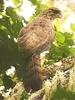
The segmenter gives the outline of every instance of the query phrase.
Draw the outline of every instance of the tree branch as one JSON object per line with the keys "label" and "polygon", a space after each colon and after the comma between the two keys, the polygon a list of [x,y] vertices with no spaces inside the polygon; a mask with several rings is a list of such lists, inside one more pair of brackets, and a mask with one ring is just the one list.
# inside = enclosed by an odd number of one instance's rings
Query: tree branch
{"label": "tree branch", "polygon": [[[34,93],[28,100],[50,100],[50,98],[46,99],[47,95],[50,95],[52,89],[53,92],[52,87],[52,86],[55,87],[52,85],[55,85],[55,83],[52,82],[55,82],[56,79],[56,83],[57,81],[58,79],[61,83],[62,85],[62,82],[64,86],[66,84],[64,83],[69,83],[70,79],[69,81],[70,76],[73,76],[71,75],[67,78],[66,76],[68,75],[62,74],[64,73],[60,74],[60,72],[56,72],[57,70],[64,71],[65,71],[71,68],[75,65],[75,54],[74,54],[70,56],[66,58],[65,58],[62,60],[58,62],[53,64],[54,65],[44,67],[43,69],[42,67],[42,72],[43,76],[45,76],[44,80],[46,77],[46,79],[50,77],[53,77],[52,81],[50,82],[46,82],[48,81],[44,82],[48,84],[46,84],[42,87],[45,87],[40,90]],[[23,84],[24,83],[21,82],[17,83],[15,87],[13,89],[10,96],[6,99],[8,100],[18,100],[19,96],[23,93],[25,89],[24,90]],[[62,78],[62,75],[64,75],[62,80],[61,78],[60,80],[60,75]],[[49,90],[49,94],[45,94],[48,92]],[[55,72],[56,74],[55,76],[54,76]],[[56,85],[57,86],[58,83],[57,82]],[[57,75],[57,78],[56,77]]]}
{"label": "tree branch", "polygon": [[53,64],[54,65],[44,67],[42,68],[42,72],[43,76],[46,76],[46,78],[53,76],[57,70],[61,70],[65,71],[72,67],[73,67],[73,66],[75,63],[75,54],[74,54],[70,56],[61,60],[60,61]]}
{"label": "tree branch", "polygon": [[12,90],[12,91],[7,99],[4,100],[18,100],[20,96],[24,91],[25,90],[23,86],[23,82],[20,82],[16,84],[16,85]]}

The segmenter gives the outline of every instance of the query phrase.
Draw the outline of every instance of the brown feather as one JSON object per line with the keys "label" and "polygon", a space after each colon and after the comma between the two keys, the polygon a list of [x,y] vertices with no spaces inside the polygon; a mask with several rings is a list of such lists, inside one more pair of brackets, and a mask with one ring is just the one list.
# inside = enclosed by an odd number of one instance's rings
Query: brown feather
{"label": "brown feather", "polygon": [[25,60],[24,71],[23,78],[24,86],[27,92],[30,92],[30,90],[34,90],[34,91],[38,90],[42,87],[42,83],[43,77],[41,73],[41,66],[40,57],[40,53],[42,53],[42,52],[47,50],[50,49],[51,46],[53,42],[55,34],[54,33],[53,20],[56,18],[60,18],[62,14],[61,15],[61,11],[58,8],[54,7],[50,8],[49,8],[41,12],[33,21],[29,23],[24,27],[22,28],[18,37],[18,48],[21,53],[22,51],[23,56]]}

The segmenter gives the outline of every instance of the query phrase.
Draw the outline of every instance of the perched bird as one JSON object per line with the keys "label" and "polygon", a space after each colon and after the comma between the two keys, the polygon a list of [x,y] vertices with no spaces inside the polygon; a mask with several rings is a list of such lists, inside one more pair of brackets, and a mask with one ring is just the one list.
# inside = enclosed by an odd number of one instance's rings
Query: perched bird
{"label": "perched bird", "polygon": [[62,17],[62,13],[61,12],[58,8],[54,7],[50,7],[52,8],[48,8],[44,10],[34,19],[24,27],[21,30],[18,37],[18,48],[20,52],[22,52],[24,58],[25,64],[23,67],[24,68],[23,77],[23,81],[26,92],[30,92],[31,90],[36,91],[42,88],[43,77],[41,71],[41,67],[40,54],[45,51],[49,50],[53,42],[55,34],[54,31],[53,20],[56,18],[60,18]]}

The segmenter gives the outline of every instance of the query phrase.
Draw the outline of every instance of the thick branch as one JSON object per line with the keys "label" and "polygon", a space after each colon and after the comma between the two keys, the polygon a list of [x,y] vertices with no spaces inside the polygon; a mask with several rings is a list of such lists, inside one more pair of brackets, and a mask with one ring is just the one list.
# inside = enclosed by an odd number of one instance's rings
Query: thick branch
{"label": "thick branch", "polygon": [[23,86],[23,82],[18,82],[20,83],[17,83],[15,87],[13,89],[11,93],[7,99],[5,100],[18,100],[20,96],[24,91],[25,90]]}
{"label": "thick branch", "polygon": [[43,67],[42,69],[42,73],[45,77],[46,75],[46,78],[53,76],[57,70],[63,70],[63,71],[67,70],[72,67],[73,67],[73,66],[75,63],[75,54],[74,54],[66,58],[63,58],[65,59],[58,61],[60,62],[57,62],[50,66]]}

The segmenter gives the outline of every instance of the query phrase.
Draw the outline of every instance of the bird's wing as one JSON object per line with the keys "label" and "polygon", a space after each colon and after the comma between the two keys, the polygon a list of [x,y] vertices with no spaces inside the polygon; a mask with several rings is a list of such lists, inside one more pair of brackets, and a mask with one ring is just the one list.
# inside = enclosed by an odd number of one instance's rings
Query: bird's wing
{"label": "bird's wing", "polygon": [[36,19],[34,19],[31,23],[27,24],[27,26],[23,28],[22,29],[20,32],[18,39],[18,47],[21,52],[25,51],[24,52],[26,57],[30,55],[30,54],[37,53],[35,54],[40,53],[43,52],[41,51],[47,50],[52,42],[53,42],[54,38],[54,29],[52,25],[51,21],[44,18],[42,19],[43,18],[38,18],[38,19],[37,21],[37,17]]}

